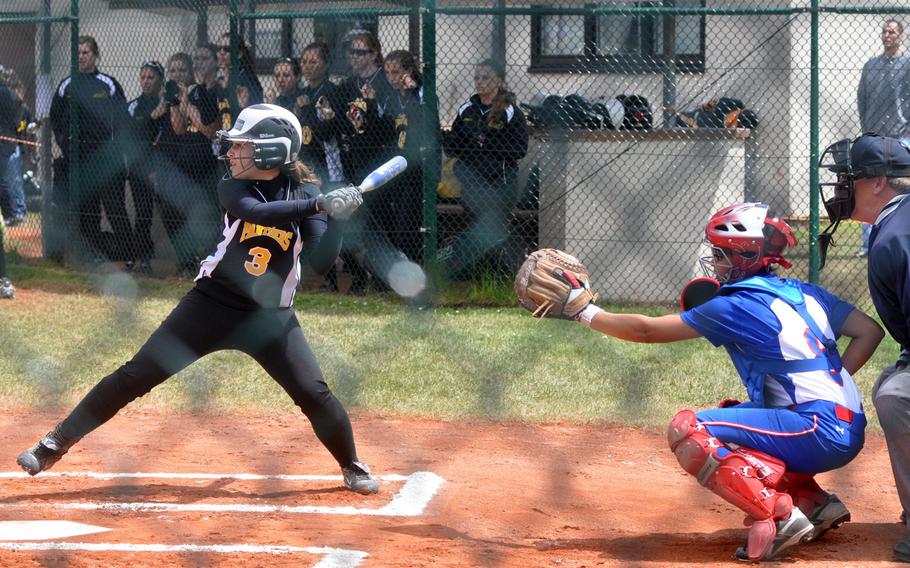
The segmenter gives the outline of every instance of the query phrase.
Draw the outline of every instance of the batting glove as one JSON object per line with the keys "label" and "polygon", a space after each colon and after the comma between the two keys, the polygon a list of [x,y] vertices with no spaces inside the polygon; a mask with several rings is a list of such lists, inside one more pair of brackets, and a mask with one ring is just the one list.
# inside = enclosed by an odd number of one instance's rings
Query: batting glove
{"label": "batting glove", "polygon": [[317,204],[320,210],[325,211],[335,219],[346,220],[350,218],[363,202],[363,198],[359,189],[353,186],[347,186],[329,192],[317,198]]}

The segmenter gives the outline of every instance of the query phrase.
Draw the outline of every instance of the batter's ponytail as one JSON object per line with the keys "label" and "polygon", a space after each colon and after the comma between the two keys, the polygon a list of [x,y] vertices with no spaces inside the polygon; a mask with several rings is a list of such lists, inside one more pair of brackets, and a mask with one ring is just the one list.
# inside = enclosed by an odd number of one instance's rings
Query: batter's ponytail
{"label": "batter's ponytail", "polygon": [[313,184],[320,187],[321,183],[319,178],[311,168],[298,159],[291,163],[282,166],[282,170],[291,180],[297,184]]}

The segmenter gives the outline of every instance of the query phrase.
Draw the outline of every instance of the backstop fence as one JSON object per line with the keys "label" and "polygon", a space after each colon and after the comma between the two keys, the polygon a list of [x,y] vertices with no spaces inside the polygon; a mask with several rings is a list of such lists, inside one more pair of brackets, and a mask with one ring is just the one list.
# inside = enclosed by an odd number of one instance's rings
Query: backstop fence
{"label": "backstop fence", "polygon": [[0,11],[0,60],[5,84],[24,105],[0,115],[0,157],[6,186],[0,197],[7,249],[84,268],[104,263],[147,274],[194,276],[199,260],[213,252],[224,227],[216,189],[224,170],[216,131],[230,126],[244,107],[262,102],[282,105],[301,119],[301,158],[321,181],[322,191],[354,183],[393,155],[405,155],[410,168],[390,185],[368,195],[362,210],[348,224],[342,259],[322,286],[354,292],[409,288],[411,262],[452,281],[511,275],[528,251],[544,247],[564,248],[584,261],[608,302],[674,303],[683,284],[700,273],[704,223],[723,204],[764,201],[792,224],[799,240],[788,275],[818,281],[853,302],[867,302],[861,225],[842,225],[824,271],[819,271],[817,236],[826,221],[817,193],[819,149],[868,130],[904,137],[910,112],[910,61],[902,54],[903,26],[910,8],[899,2],[653,0],[588,3],[497,0],[258,1],[251,0],[9,0]]}

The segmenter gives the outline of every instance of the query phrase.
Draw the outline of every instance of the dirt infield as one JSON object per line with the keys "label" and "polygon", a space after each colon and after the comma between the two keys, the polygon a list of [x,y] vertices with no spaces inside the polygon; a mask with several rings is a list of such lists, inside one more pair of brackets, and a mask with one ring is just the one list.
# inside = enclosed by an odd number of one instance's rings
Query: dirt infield
{"label": "dirt infield", "polygon": [[[201,479],[186,477],[101,479],[97,477],[0,477],[0,521],[62,519],[109,528],[108,532],[30,543],[36,547],[52,544],[55,550],[10,550],[10,543],[0,543],[0,566],[127,566],[131,568],[173,566],[350,566],[358,561],[330,560],[321,547],[365,553],[360,567],[563,566],[733,566],[732,552],[745,536],[741,513],[701,488],[681,470],[666,447],[663,432],[621,428],[436,421],[352,415],[361,457],[385,478],[380,495],[363,497],[341,490],[337,479],[299,481],[273,475],[339,475],[326,451],[318,444],[303,416],[205,416],[138,413],[126,410],[71,451],[51,472],[168,472],[172,474],[220,474]],[[852,511],[853,521],[818,542],[798,548],[784,564],[812,566],[890,566],[891,548],[904,532],[897,522],[899,510],[883,438],[872,434],[862,455],[841,472],[820,476],[822,484],[839,495]],[[36,415],[21,409],[8,409],[0,419],[3,472],[14,472],[16,454],[53,425],[57,415]],[[388,504],[415,472],[431,472],[445,480],[418,516],[374,514]],[[260,547],[245,551],[215,550],[214,545]],[[262,475],[261,480],[230,477],[238,473]],[[138,545],[161,545],[162,551],[145,551]],[[95,545],[75,550],[65,550],[71,543]],[[200,547],[189,552],[172,548],[185,545]],[[112,550],[113,545],[135,545]]]}

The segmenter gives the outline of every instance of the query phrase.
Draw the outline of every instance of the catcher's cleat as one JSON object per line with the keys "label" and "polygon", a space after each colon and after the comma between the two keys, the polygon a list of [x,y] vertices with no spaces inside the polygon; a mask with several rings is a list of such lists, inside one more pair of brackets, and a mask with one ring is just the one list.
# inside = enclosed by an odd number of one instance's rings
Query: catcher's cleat
{"label": "catcher's cleat", "polygon": [[30,448],[22,452],[17,459],[17,464],[30,475],[33,476],[42,471],[50,469],[69,449],[77,440],[69,442],[65,441],[54,430],[47,435]]}
{"label": "catcher's cleat", "polygon": [[366,495],[378,493],[379,489],[379,482],[370,472],[369,467],[361,462],[355,461],[351,466],[342,468],[344,484],[347,489],[360,494]]}
{"label": "catcher's cleat", "polygon": [[[778,558],[785,555],[788,550],[801,543],[808,542],[807,538],[812,532],[814,527],[811,521],[796,506],[787,518],[773,521],[775,531],[773,541],[766,551],[757,559],[749,558],[747,547],[741,547],[736,550],[735,555],[737,560],[756,562]],[[757,521],[757,523],[763,523],[768,521]]]}
{"label": "catcher's cleat", "polygon": [[806,542],[816,541],[824,535],[828,530],[837,529],[847,522],[851,520],[851,514],[844,504],[834,494],[830,494],[826,502],[819,504],[808,518],[814,526],[813,532],[807,537]]}

